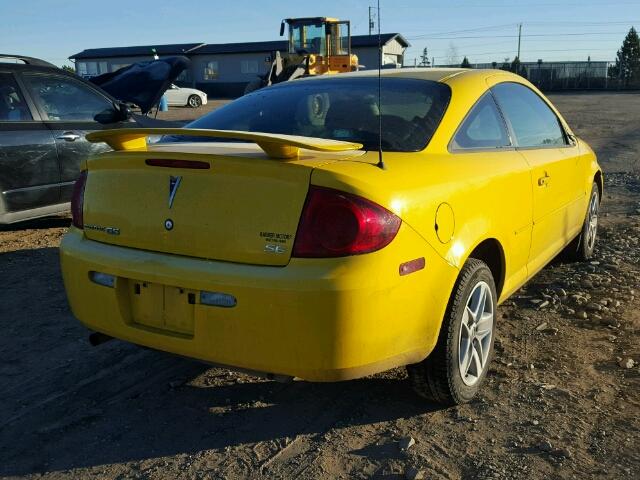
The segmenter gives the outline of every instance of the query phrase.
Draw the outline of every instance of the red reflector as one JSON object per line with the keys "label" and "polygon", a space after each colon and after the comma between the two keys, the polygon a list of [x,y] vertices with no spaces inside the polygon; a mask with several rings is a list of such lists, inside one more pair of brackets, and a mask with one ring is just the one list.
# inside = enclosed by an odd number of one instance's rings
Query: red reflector
{"label": "red reflector", "polygon": [[87,177],[87,170],[82,170],[74,185],[71,201],[72,224],[76,227],[82,229],[83,227],[83,212],[84,194]]}
{"label": "red reflector", "polygon": [[172,168],[193,169],[210,169],[210,164],[206,162],[198,161],[186,160],[164,159],[147,159],[145,162],[147,165],[152,166]]}
{"label": "red reflector", "polygon": [[399,273],[401,276],[409,274],[425,268],[426,261],[424,257],[419,257],[421,258],[416,259],[400,264],[399,269]]}

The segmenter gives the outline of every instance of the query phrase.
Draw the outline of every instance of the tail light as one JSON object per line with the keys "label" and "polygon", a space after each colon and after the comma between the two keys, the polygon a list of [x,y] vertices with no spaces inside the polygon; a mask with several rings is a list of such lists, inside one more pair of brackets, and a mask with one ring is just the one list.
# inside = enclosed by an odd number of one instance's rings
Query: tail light
{"label": "tail light", "polygon": [[390,243],[396,235],[401,224],[401,219],[383,207],[361,197],[336,190],[327,188],[311,186],[303,210],[292,253],[293,257],[338,257],[368,253],[381,249]]}
{"label": "tail light", "polygon": [[87,171],[83,170],[80,174],[74,185],[71,202],[72,224],[76,227],[81,229],[84,227],[83,218],[83,212],[84,194],[87,177]]}

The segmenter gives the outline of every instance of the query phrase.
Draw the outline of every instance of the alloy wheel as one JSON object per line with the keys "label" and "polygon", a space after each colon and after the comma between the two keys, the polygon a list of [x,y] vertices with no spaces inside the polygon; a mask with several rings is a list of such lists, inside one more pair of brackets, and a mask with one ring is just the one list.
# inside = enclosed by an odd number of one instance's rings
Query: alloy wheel
{"label": "alloy wheel", "polygon": [[599,207],[598,198],[598,194],[593,194],[589,206],[587,234],[587,246],[589,250],[593,250],[595,243],[597,234],[598,218],[598,211]]}
{"label": "alloy wheel", "polygon": [[458,362],[460,374],[465,385],[472,386],[478,382],[488,362],[494,326],[494,306],[491,289],[486,282],[480,281],[474,287],[467,300],[461,323],[459,338],[459,349]]}

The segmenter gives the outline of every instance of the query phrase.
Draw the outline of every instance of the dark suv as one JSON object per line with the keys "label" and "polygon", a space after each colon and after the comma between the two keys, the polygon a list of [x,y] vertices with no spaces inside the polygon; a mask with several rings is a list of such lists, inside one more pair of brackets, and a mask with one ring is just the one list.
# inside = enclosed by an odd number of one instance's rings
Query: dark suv
{"label": "dark suv", "polygon": [[[78,175],[80,162],[90,154],[109,149],[105,144],[93,144],[85,141],[85,134],[95,130],[137,125],[128,117],[120,103],[98,87],[74,74],[60,69],[44,61],[28,57],[0,55],[0,224],[62,213],[68,210],[74,181]],[[103,123],[96,122],[96,116],[108,120]]]}

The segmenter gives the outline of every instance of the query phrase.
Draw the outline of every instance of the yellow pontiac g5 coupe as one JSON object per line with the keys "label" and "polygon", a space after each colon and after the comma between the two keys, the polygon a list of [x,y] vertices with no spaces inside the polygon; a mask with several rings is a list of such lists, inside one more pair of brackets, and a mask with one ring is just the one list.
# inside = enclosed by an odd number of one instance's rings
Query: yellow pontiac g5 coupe
{"label": "yellow pontiac g5 coupe", "polygon": [[[593,256],[603,178],[594,153],[584,141],[576,137],[553,105],[524,78],[502,71],[449,69],[407,69],[382,72],[379,103],[377,71],[297,80],[256,91],[194,121],[184,129],[134,129],[100,131],[87,136],[90,141],[108,143],[114,150],[86,160],[72,202],[73,226],[60,244],[65,287],[74,316],[103,338],[112,337],[217,364],[316,381],[349,380],[404,365],[416,390],[429,399],[449,404],[470,401],[484,379],[492,356],[497,306],[564,249],[578,260]],[[148,143],[149,135],[163,135],[157,143]]]}

